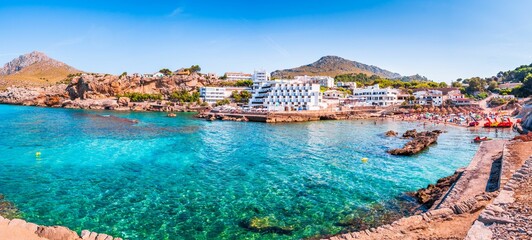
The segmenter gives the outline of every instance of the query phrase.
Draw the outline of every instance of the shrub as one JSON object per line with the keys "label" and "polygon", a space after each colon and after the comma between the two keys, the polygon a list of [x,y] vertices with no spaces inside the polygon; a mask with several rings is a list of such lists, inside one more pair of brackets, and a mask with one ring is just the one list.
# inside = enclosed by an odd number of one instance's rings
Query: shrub
{"label": "shrub", "polygon": [[195,102],[199,101],[200,97],[200,96],[199,92],[195,92],[191,93],[185,90],[180,90],[182,91],[177,91],[170,94],[169,99],[173,101],[182,102],[180,103],[189,102]]}
{"label": "shrub", "polygon": [[156,94],[138,93],[123,93],[125,94],[117,95],[117,97],[128,97],[133,102],[140,102],[148,100],[162,100],[162,95],[160,94]]}

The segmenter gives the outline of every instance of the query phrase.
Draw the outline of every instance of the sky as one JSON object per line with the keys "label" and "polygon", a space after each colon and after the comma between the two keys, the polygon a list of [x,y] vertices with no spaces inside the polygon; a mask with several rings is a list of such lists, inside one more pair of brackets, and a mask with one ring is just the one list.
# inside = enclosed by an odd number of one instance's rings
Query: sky
{"label": "sky", "polygon": [[333,55],[376,66],[405,75],[420,74],[439,82],[477,76],[488,77],[502,70],[509,70],[532,62],[532,0],[311,0],[300,1],[280,0],[259,1],[183,0],[179,1],[47,0],[0,0],[0,63],[5,63],[22,54],[37,50],[83,71],[118,74],[125,71],[129,73],[144,73],[155,72],[162,68],[176,69],[198,64],[204,72],[222,73],[230,71],[250,72],[260,69],[271,71],[309,64],[326,55]]}

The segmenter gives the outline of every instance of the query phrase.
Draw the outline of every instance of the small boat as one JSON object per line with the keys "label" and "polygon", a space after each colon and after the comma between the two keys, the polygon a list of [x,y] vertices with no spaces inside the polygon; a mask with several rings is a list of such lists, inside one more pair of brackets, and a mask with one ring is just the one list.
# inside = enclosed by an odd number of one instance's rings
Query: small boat
{"label": "small boat", "polygon": [[493,140],[491,138],[485,137],[482,138],[478,136],[472,140],[474,141],[472,142],[479,143],[485,141]]}
{"label": "small boat", "polygon": [[172,113],[168,113],[167,116],[168,117],[176,117],[177,115],[176,114],[171,112]]}
{"label": "small boat", "polygon": [[475,121],[474,122],[470,122],[469,125],[471,127],[475,127],[479,125],[479,122]]}

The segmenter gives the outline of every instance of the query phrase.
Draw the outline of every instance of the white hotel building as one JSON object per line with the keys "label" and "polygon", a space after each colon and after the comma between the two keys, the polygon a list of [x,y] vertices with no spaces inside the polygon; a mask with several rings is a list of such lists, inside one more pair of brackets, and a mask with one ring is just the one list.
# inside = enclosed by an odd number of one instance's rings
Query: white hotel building
{"label": "white hotel building", "polygon": [[389,106],[401,104],[404,100],[398,100],[399,90],[388,87],[389,88],[380,88],[378,84],[362,88],[357,88],[353,89],[353,94],[354,98],[361,102],[365,105],[376,106]]}
{"label": "white hotel building", "polygon": [[334,78],[326,76],[308,76],[304,75],[306,76],[295,76],[294,78],[295,80],[299,80],[305,82],[320,84],[320,86],[330,88],[334,87]]}
{"label": "white hotel building", "polygon": [[414,103],[415,104],[425,105],[440,106],[443,104],[443,95],[442,91],[430,89],[431,90],[425,90],[414,92],[413,94],[415,98]]}
{"label": "white hotel building", "polygon": [[324,105],[320,91],[320,85],[296,80],[279,80],[275,81],[254,81],[252,89],[252,97],[249,101],[249,106],[252,108],[261,108],[270,111],[280,111],[303,110],[318,110]]}
{"label": "white hotel building", "polygon": [[226,80],[229,81],[246,80],[252,80],[252,74],[239,72],[226,72],[224,75],[226,76]]}
{"label": "white hotel building", "polygon": [[249,88],[243,87],[201,87],[200,90],[200,98],[205,102],[211,104],[213,104],[220,100],[222,100],[231,97],[233,91],[237,91],[240,92],[245,90],[249,92]]}

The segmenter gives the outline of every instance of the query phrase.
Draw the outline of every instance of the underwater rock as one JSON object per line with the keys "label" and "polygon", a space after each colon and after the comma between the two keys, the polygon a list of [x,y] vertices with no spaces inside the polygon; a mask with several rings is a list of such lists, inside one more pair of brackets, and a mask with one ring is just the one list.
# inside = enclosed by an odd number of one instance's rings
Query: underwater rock
{"label": "underwater rock", "polygon": [[0,194],[0,216],[2,216],[6,218],[11,219],[15,218],[20,217],[20,213],[16,207],[15,208],[14,204],[4,199],[4,195]]}
{"label": "underwater rock", "polygon": [[256,217],[250,218],[252,219],[241,221],[240,226],[251,231],[265,233],[274,233],[288,235],[292,234],[293,230],[294,230],[293,227],[289,226],[278,226],[278,224],[273,218],[267,217],[261,217],[263,218]]}

